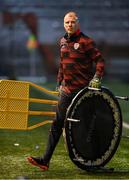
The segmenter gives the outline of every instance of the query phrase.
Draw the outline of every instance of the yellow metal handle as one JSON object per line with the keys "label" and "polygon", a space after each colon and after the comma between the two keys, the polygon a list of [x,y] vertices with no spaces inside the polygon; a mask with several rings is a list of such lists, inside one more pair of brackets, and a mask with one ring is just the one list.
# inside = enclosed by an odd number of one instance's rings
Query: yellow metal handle
{"label": "yellow metal handle", "polygon": [[[51,111],[41,111],[29,110],[31,101],[33,103],[32,106],[33,106],[37,105],[35,103],[41,103],[47,105],[55,105],[59,102],[57,101],[59,92],[53,91],[47,90],[47,89],[30,82],[21,81],[5,80],[0,80],[0,128],[5,129],[9,129],[26,130],[35,128],[52,122],[51,120],[45,120],[44,121],[28,127],[28,122],[31,118],[28,117],[31,116],[38,116],[39,121],[42,117],[44,119],[44,117],[49,118],[47,116],[53,117],[55,116],[55,112]],[[42,92],[45,98],[41,98],[39,99],[30,97],[30,90],[32,86],[32,89],[40,90],[40,97],[42,96]],[[46,95],[51,95],[47,100]],[[37,94],[39,91],[37,92],[36,90]]]}

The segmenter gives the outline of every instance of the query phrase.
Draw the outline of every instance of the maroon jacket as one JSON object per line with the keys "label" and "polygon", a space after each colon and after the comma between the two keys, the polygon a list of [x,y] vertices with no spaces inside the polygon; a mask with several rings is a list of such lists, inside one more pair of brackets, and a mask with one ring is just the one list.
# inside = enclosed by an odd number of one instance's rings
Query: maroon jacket
{"label": "maroon jacket", "polygon": [[[102,77],[104,72],[104,60],[101,55],[99,51],[96,47],[94,41],[90,38],[82,33],[83,32],[78,31],[73,35],[69,38],[67,34],[62,38],[60,42],[61,52],[61,58],[59,70],[57,80],[59,84],[59,85],[63,84],[63,90],[67,93],[71,93],[87,86],[88,86],[90,80],[93,78],[94,74],[95,74],[100,77]],[[95,70],[94,72],[94,68],[93,64],[96,63]]]}

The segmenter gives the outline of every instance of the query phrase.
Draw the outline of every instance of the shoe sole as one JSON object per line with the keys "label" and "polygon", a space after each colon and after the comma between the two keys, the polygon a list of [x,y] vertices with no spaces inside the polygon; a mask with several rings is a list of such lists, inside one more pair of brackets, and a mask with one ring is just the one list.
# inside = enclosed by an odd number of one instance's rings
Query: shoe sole
{"label": "shoe sole", "polygon": [[30,163],[35,166],[36,166],[45,171],[48,170],[48,166],[44,165],[41,165],[36,162],[33,158],[29,157],[27,159],[29,162]]}

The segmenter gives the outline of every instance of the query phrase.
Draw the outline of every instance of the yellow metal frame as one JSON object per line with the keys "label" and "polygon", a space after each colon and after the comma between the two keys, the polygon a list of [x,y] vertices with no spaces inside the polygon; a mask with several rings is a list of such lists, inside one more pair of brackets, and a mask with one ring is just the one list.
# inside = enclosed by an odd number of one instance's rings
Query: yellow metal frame
{"label": "yellow metal frame", "polygon": [[[46,104],[51,105],[49,106],[55,105],[59,102],[57,101],[58,97],[58,92],[54,91],[47,90],[47,89],[30,82],[22,81],[5,80],[1,80],[0,83],[0,128],[3,129],[9,129],[26,130],[30,130],[51,122],[53,121],[51,120],[44,120],[44,121],[28,127],[28,122],[29,116],[33,115],[36,116],[41,116],[39,115],[50,117],[50,119],[55,116],[55,112],[53,111],[30,111],[29,109],[29,105],[31,102],[38,103]],[[30,95],[30,87],[33,87],[39,90],[43,93],[50,95],[55,98],[55,100],[47,99],[43,99],[31,98]]]}

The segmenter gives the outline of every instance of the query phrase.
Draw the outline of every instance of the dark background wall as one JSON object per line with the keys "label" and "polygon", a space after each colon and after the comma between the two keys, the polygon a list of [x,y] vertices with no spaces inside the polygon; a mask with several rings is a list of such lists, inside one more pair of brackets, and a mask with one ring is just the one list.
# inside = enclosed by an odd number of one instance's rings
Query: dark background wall
{"label": "dark background wall", "polygon": [[[9,78],[10,79],[15,79],[27,77],[44,77],[47,79],[55,80],[57,72],[59,59],[58,42],[59,38],[64,34],[63,21],[64,14],[69,11],[76,11],[79,15],[81,26],[81,30],[86,34],[95,40],[106,61],[106,68],[105,77],[108,78],[121,79],[125,81],[129,81],[129,11],[129,0],[96,0],[92,1],[86,0],[65,0],[57,1],[49,0],[45,1],[41,0],[0,0],[0,70],[0,76]],[[34,49],[28,49],[27,44],[32,34],[35,36],[36,42],[38,42],[38,47]]]}

